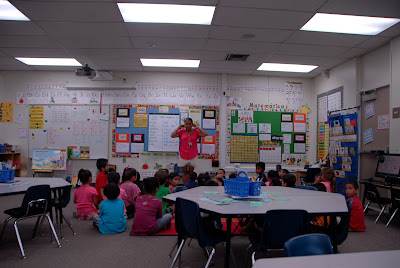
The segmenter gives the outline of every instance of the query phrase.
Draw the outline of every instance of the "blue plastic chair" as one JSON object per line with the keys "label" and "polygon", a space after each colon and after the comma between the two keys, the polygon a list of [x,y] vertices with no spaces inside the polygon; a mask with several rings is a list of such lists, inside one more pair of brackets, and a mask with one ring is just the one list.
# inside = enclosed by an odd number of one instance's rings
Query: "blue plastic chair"
{"label": "blue plastic chair", "polygon": [[175,229],[178,235],[177,239],[169,255],[170,258],[171,256],[173,251],[179,244],[179,246],[175,255],[173,261],[171,265],[171,268],[173,267],[176,261],[178,256],[181,257],[181,251],[185,242],[189,235],[188,234],[185,230],[183,224],[183,217],[181,197],[176,199],[175,208]]}
{"label": "blue plastic chair", "polygon": [[178,192],[187,190],[189,189],[185,186],[178,186],[173,189],[173,193],[174,193]]}
{"label": "blue plastic chair", "polygon": [[[56,214],[58,220],[58,211],[60,210],[60,206],[62,208],[66,208],[70,201],[71,194],[71,190],[72,186],[66,186],[62,188],[62,193],[60,197],[61,198],[58,198],[52,199],[52,204],[51,204],[56,210]],[[74,236],[76,234],[69,220],[63,214],[62,216],[63,220],[67,223],[67,225],[71,230]],[[64,225],[60,224],[60,229],[61,239],[63,239],[63,226]],[[60,221],[61,223],[61,218]]]}
{"label": "blue plastic chair", "polygon": [[[10,215],[4,222],[0,238],[1,239],[4,233],[7,223],[13,218],[15,218],[14,227],[20,249],[22,256],[22,258],[26,258],[19,232],[17,224],[20,220],[36,217],[39,219],[42,217],[47,218],[50,228],[55,239],[57,243],[58,247],[61,247],[56,233],[54,227],[50,218],[47,214],[48,210],[47,208],[50,198],[50,185],[38,185],[36,186],[32,186],[28,188],[25,194],[21,207],[5,210],[4,213]],[[34,233],[37,233],[37,229],[35,225]],[[51,242],[53,241],[51,236]]]}
{"label": "blue plastic chair", "polygon": [[258,241],[253,239],[249,235],[251,245],[254,249],[252,256],[252,264],[256,263],[254,258],[256,251],[262,251],[267,254],[268,249],[283,249],[285,242],[290,239],[296,236],[309,233],[309,216],[307,211],[303,210],[271,210],[266,212],[261,237],[258,237]]}
{"label": "blue plastic chair", "polygon": [[311,190],[318,191],[318,189],[316,187],[312,186],[301,185],[298,185],[294,187],[298,189]]}
{"label": "blue plastic chair", "polygon": [[304,167],[304,169],[308,169],[310,166],[311,165],[306,164]]}
{"label": "blue plastic chair", "polygon": [[346,201],[348,209],[348,214],[342,218],[338,226],[339,233],[337,235],[337,245],[341,245],[346,239],[348,235],[349,231],[349,225],[350,221],[351,209],[352,204],[354,201],[353,199],[349,199]]}
{"label": "blue plastic chair", "polygon": [[333,254],[333,250],[329,236],[325,234],[306,234],[302,235],[289,239],[284,245],[284,253],[285,257],[306,256],[312,255],[316,255]]}
{"label": "blue plastic chair", "polygon": [[174,172],[178,173],[181,177],[183,175],[183,171],[182,167],[178,167],[178,165],[176,164],[174,164]]}
{"label": "blue plastic chair", "polygon": [[[179,236],[191,237],[192,238],[197,239],[199,246],[206,252],[208,257],[207,262],[205,266],[206,268],[210,265],[212,258],[215,253],[215,246],[219,243],[227,241],[227,234],[223,231],[215,228],[207,230],[204,226],[200,213],[199,205],[195,202],[178,197],[176,200],[176,205],[177,207],[175,213],[177,219],[176,224],[178,223],[178,227],[177,231]],[[182,248],[186,240],[183,240],[180,244],[174,260],[171,265],[171,268],[173,267],[175,263],[177,258],[181,253]],[[208,252],[207,247],[213,247],[211,253]]]}

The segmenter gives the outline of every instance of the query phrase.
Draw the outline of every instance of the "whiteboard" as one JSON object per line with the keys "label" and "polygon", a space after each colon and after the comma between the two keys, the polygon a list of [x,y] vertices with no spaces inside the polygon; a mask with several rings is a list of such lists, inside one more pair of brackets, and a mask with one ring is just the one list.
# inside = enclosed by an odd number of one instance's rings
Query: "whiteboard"
{"label": "whiteboard", "polygon": [[149,114],[149,132],[148,151],[165,152],[179,152],[179,138],[171,138],[171,133],[177,128],[180,123],[179,119],[179,115],[171,114]]}
{"label": "whiteboard", "polygon": [[[45,147],[57,149],[65,149],[69,146],[90,146],[90,159],[108,158],[108,121],[99,119],[100,109],[99,105],[93,106],[87,106],[43,106],[43,129],[29,129],[29,157],[33,156],[33,148],[41,148]],[[102,114],[106,114],[105,118],[109,118],[109,106],[102,106]]]}

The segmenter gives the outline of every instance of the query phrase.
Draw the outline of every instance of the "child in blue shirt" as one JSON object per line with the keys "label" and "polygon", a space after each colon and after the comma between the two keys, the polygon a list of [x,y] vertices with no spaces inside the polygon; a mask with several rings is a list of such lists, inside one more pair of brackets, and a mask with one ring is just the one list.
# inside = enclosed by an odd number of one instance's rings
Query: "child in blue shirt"
{"label": "child in blue shirt", "polygon": [[93,219],[93,223],[95,227],[97,227],[102,234],[108,234],[124,232],[126,228],[126,219],[124,215],[124,203],[121,199],[117,198],[120,194],[120,190],[118,186],[113,183],[108,183],[104,188],[104,195],[108,198],[100,204],[100,214]]}
{"label": "child in blue shirt", "polygon": [[265,163],[263,162],[258,162],[257,164],[256,162],[256,167],[257,179],[260,179],[258,180],[265,182],[263,183],[267,182],[267,177],[264,172],[265,170]]}

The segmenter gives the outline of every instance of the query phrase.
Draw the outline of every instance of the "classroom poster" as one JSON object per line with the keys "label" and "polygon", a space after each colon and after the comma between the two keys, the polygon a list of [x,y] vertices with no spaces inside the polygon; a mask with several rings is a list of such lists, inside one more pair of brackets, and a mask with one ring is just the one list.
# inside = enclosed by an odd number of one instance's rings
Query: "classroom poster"
{"label": "classroom poster", "polygon": [[0,102],[0,122],[9,123],[13,122],[13,103],[11,102]]}
{"label": "classroom poster", "polygon": [[189,117],[193,120],[193,124],[198,125],[196,126],[201,126],[201,110],[199,109],[190,109],[189,112]]}
{"label": "classroom poster", "polygon": [[389,129],[390,123],[390,115],[388,114],[384,115],[379,115],[378,118],[378,129],[382,130],[385,129]]}
{"label": "classroom poster", "polygon": [[30,129],[43,129],[44,121],[44,107],[42,106],[38,106],[36,107],[30,107],[29,114],[29,121]]}
{"label": "classroom poster", "polygon": [[245,111],[239,110],[238,113],[238,123],[253,123],[253,111]]}
{"label": "classroom poster", "polygon": [[133,127],[142,127],[146,128],[148,124],[148,115],[146,114],[134,114]]}
{"label": "classroom poster", "polygon": [[365,119],[367,119],[373,117],[375,114],[375,103],[373,102],[370,103],[365,106]]}
{"label": "classroom poster", "polygon": [[32,162],[32,169],[35,170],[65,170],[66,168],[67,153],[65,149],[33,149]]}

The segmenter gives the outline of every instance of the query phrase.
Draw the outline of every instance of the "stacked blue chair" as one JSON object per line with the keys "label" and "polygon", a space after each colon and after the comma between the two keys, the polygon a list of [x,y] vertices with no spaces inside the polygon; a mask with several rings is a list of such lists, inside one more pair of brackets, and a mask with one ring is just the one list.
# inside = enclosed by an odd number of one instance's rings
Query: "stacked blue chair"
{"label": "stacked blue chair", "polygon": [[298,189],[311,190],[318,191],[318,189],[316,187],[312,186],[301,185],[298,185],[294,187]]}
{"label": "stacked blue chair", "polygon": [[284,253],[285,257],[307,256],[312,255],[316,255],[333,254],[333,250],[332,248],[331,241],[328,235],[324,234],[306,234],[302,235],[289,239],[284,245]]}

